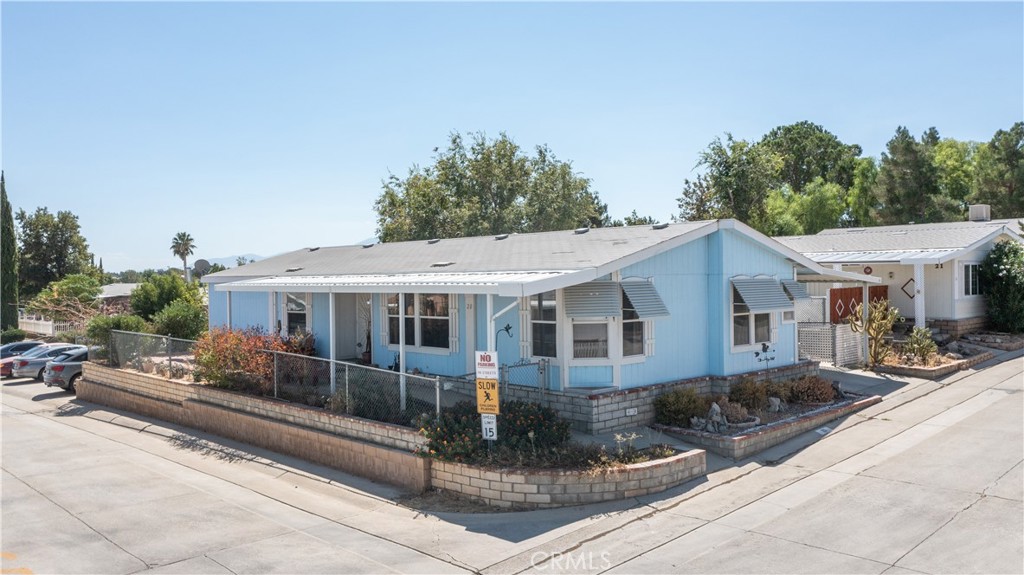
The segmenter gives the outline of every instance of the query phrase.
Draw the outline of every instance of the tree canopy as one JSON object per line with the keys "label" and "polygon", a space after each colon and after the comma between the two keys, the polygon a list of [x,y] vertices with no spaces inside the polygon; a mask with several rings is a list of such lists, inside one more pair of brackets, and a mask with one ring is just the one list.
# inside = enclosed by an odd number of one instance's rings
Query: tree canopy
{"label": "tree canopy", "polygon": [[18,253],[12,208],[7,196],[4,174],[0,171],[0,303],[0,331],[4,331],[10,328],[16,328],[18,324]]}
{"label": "tree canopy", "polygon": [[132,292],[130,298],[131,306],[135,314],[147,321],[174,301],[179,299],[188,302],[196,303],[200,301],[197,284],[191,282],[187,283],[179,276],[175,274],[158,274],[149,277]]}
{"label": "tree canopy", "polygon": [[570,163],[558,160],[547,146],[536,146],[534,155],[529,156],[503,132],[492,141],[482,133],[471,134],[468,145],[461,134],[452,133],[446,150],[435,149],[434,164],[425,168],[414,166],[403,179],[392,174],[383,184],[383,191],[374,204],[378,219],[377,234],[381,241],[393,241],[474,236],[504,233],[545,231],[610,224],[607,207],[591,189],[589,180],[574,172]]}
{"label": "tree canopy", "polygon": [[195,243],[192,237],[186,232],[178,232],[174,237],[170,248],[173,254],[182,260],[183,266],[183,273],[187,279],[189,273],[187,263],[188,256],[193,255],[195,247]]}
{"label": "tree canopy", "polygon": [[89,252],[87,242],[80,232],[78,217],[69,211],[60,211],[53,215],[46,207],[41,207],[31,214],[19,209],[16,218],[20,226],[19,281],[19,292],[23,298],[32,297],[53,281],[59,280],[70,274],[92,273],[92,256]]}

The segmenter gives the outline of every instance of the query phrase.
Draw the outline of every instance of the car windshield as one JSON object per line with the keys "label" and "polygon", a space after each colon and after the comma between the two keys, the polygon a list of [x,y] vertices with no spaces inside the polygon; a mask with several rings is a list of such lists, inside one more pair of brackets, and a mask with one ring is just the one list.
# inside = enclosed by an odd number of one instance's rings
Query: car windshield
{"label": "car windshield", "polygon": [[60,362],[73,361],[78,354],[74,352],[66,352],[61,354],[54,357],[52,361],[55,362]]}

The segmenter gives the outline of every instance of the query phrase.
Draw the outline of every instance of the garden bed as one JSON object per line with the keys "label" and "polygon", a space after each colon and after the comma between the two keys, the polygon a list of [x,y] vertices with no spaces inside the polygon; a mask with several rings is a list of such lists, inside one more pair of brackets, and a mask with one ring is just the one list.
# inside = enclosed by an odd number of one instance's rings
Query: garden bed
{"label": "garden bed", "polygon": [[955,342],[944,348],[940,353],[932,354],[927,361],[920,361],[911,356],[893,354],[886,358],[885,362],[874,367],[873,372],[935,380],[955,372],[972,367],[993,357],[992,352],[973,346],[964,344],[960,342]]}
{"label": "garden bed", "polygon": [[963,336],[961,339],[969,343],[1004,351],[1014,351],[1024,348],[1024,334],[1014,334],[995,332],[981,332]]}
{"label": "garden bed", "polygon": [[881,401],[881,396],[862,396],[846,393],[846,398],[823,406],[805,405],[790,405],[789,411],[779,414],[779,419],[748,428],[731,427],[720,433],[656,424],[652,427],[687,443],[700,446],[714,453],[736,460],[743,459],[831,421],[845,416]]}

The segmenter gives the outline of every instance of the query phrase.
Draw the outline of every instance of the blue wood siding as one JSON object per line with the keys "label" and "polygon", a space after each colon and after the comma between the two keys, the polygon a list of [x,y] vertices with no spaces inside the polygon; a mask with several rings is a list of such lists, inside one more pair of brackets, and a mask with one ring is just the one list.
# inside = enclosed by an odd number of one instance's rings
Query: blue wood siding
{"label": "blue wood siding", "polygon": [[612,385],[613,381],[613,371],[611,366],[570,366],[569,373],[570,388],[589,387],[608,387]]}
{"label": "blue wood siding", "polygon": [[258,327],[269,332],[272,326],[269,325],[269,302],[270,294],[266,292],[233,292],[231,296],[231,324],[234,329],[240,329],[250,327]]}
{"label": "blue wood siding", "polygon": [[208,314],[209,328],[227,327],[228,314],[227,313],[227,292],[216,289],[216,285],[208,285]]}
{"label": "blue wood siding", "polygon": [[326,293],[313,293],[311,299],[311,308],[312,320],[309,329],[314,336],[315,352],[318,357],[326,358],[330,358],[330,324],[332,320],[330,316],[330,295]]}

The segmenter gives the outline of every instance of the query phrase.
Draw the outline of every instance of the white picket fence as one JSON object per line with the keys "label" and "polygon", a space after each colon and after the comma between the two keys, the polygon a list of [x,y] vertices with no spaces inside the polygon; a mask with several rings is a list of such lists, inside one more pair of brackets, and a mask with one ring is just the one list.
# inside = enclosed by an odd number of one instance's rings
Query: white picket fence
{"label": "white picket fence", "polygon": [[22,316],[19,320],[19,329],[31,334],[43,336],[53,336],[59,333],[81,330],[84,326],[71,321],[53,321],[45,319],[33,319]]}

